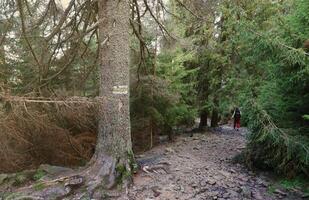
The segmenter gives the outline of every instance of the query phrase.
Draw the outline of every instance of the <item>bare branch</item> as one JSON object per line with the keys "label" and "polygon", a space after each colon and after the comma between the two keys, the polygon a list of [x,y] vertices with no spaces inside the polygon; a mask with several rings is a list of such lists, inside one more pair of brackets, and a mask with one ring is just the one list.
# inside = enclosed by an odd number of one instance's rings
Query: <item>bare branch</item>
{"label": "bare branch", "polygon": [[75,2],[75,0],[71,0],[68,6],[64,12],[58,24],[53,30],[46,38],[47,41],[51,40],[61,29],[62,26],[67,18],[67,17]]}
{"label": "bare branch", "polygon": [[22,0],[17,0],[17,4],[20,15],[21,23],[22,27],[22,31],[24,38],[31,53],[38,66],[40,67],[41,65],[38,59],[36,54],[33,49],[31,44],[27,37],[25,24],[24,19],[24,15],[22,5]]}

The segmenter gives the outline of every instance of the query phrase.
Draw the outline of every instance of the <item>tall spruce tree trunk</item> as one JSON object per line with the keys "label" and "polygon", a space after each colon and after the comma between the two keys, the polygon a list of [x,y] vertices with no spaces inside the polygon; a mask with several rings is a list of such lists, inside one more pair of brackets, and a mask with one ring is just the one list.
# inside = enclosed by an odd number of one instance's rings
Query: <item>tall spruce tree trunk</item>
{"label": "tall spruce tree trunk", "polygon": [[118,158],[126,157],[127,153],[132,150],[130,128],[129,97],[129,16],[129,5],[128,1],[106,0],[101,0],[99,3],[99,20],[102,20],[99,27],[101,65],[100,70],[101,79],[100,86],[100,95],[103,99],[103,103],[101,109],[101,116],[99,124],[99,130],[98,141],[96,149],[96,155],[99,156],[103,153]]}
{"label": "tall spruce tree trunk", "polygon": [[98,138],[95,154],[91,162],[94,162],[93,166],[97,169],[98,176],[97,180],[100,181],[100,176],[105,181],[106,187],[110,187],[114,185],[117,177],[129,172],[120,172],[115,169],[130,170],[129,161],[132,152],[132,148],[130,128],[129,97],[129,9],[129,5],[128,1],[120,0],[100,0],[98,3],[100,24],[99,25],[100,59],[101,59],[100,68],[100,101],[101,99]]}

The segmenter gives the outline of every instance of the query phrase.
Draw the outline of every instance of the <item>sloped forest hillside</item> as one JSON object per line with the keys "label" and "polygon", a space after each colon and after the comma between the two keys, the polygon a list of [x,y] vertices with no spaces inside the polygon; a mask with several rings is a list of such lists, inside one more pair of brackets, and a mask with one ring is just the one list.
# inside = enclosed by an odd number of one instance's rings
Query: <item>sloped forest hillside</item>
{"label": "sloped forest hillside", "polygon": [[[114,62],[126,63],[130,70],[130,87],[122,85],[112,88],[114,94],[123,95],[130,94],[130,122],[133,148],[134,153],[143,152],[153,148],[166,138],[172,142],[178,135],[193,129],[203,132],[229,122],[235,108],[239,107],[242,113],[241,125],[249,128],[247,146],[241,156],[248,167],[271,170],[286,177],[309,176],[309,0],[283,0],[279,1],[259,0],[134,0],[128,1],[128,17],[118,16],[119,12],[109,10],[102,12],[105,8],[113,8],[109,0],[102,0],[102,6],[96,0],[74,0],[66,1],[44,0],[1,0],[0,5],[0,173],[17,172],[27,169],[34,169],[43,164],[72,167],[85,166],[94,155],[97,143],[105,142],[97,134],[109,125],[113,127],[112,113],[117,111],[101,108],[102,98],[110,97],[104,91],[109,84],[105,79],[111,71],[102,71],[103,66],[117,66]],[[118,33],[123,35],[119,40],[128,42],[129,64],[125,60],[126,45],[117,42],[119,38],[112,39],[116,34],[105,35],[104,30],[114,29],[107,17],[126,21],[129,26],[128,30],[124,29]],[[121,101],[112,105],[119,106],[119,116],[127,111],[120,111],[127,105]],[[112,123],[100,126],[102,116],[108,117],[102,121]],[[125,71],[117,69],[121,77]],[[115,57],[105,59],[104,54]]]}

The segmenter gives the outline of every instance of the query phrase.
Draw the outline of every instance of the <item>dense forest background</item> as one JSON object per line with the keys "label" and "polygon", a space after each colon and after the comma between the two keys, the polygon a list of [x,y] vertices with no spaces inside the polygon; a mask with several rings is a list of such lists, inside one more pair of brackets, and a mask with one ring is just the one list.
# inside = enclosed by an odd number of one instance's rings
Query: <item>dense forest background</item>
{"label": "dense forest background", "polygon": [[[283,0],[279,1],[257,0],[213,0],[209,1],[197,0],[143,1],[131,0],[131,27],[130,55],[131,83],[131,121],[134,151],[144,151],[150,149],[159,142],[159,136],[166,135],[172,140],[177,133],[194,126],[196,118],[200,118],[199,130],[204,130],[208,126],[215,127],[230,120],[234,107],[240,107],[243,114],[242,124],[249,127],[251,131],[247,148],[243,154],[244,161],[250,166],[267,168],[291,177],[301,174],[309,176],[309,2],[305,0]],[[89,0],[72,0],[65,9],[62,4],[54,0],[35,1],[1,1],[0,20],[0,172],[10,172],[36,167],[43,163],[69,166],[84,165],[92,156],[96,141],[98,109],[97,105],[99,90],[99,54],[97,2]]]}

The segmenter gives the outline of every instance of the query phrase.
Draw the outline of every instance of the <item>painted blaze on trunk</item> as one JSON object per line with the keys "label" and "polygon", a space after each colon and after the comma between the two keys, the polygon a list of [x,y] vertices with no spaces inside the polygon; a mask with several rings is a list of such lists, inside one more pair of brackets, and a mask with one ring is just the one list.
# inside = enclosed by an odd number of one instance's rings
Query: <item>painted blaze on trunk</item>
{"label": "painted blaze on trunk", "polygon": [[100,74],[101,78],[100,87],[100,95],[102,98],[101,113],[99,125],[98,142],[96,147],[95,158],[101,160],[110,157],[115,159],[117,163],[121,162],[125,165],[128,159],[128,153],[132,152],[130,128],[129,97],[129,12],[129,6],[128,1],[122,0],[99,0],[98,4],[99,8],[99,20],[101,21],[99,25],[100,51]]}

